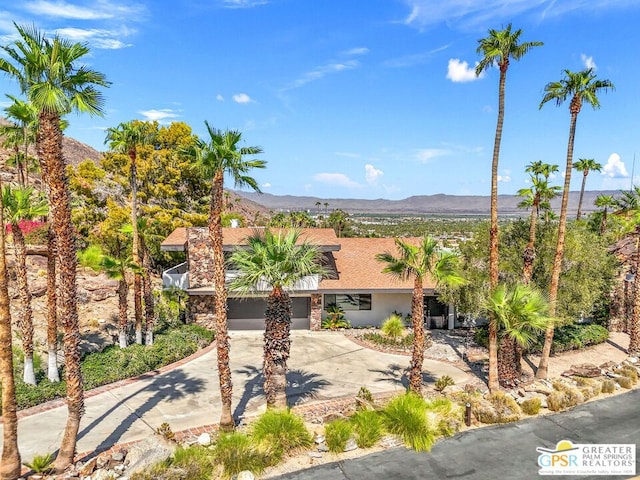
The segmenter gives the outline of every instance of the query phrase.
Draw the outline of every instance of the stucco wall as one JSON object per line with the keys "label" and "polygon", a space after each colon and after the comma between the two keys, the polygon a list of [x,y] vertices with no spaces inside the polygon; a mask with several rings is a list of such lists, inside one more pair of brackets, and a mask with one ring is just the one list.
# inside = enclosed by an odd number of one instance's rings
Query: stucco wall
{"label": "stucco wall", "polygon": [[[412,297],[411,293],[372,293],[372,310],[345,311],[345,318],[349,320],[352,326],[380,326],[395,310],[405,315],[411,313],[411,303]],[[326,313],[324,304],[323,303],[322,319],[326,319]],[[359,292],[363,294],[369,292]]]}

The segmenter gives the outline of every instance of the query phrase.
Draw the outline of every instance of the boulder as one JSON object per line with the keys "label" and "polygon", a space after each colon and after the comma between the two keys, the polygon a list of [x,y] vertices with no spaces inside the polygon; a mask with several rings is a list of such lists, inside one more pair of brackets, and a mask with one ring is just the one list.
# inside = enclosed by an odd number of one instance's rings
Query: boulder
{"label": "boulder", "polygon": [[254,474],[252,472],[248,471],[243,471],[239,473],[236,478],[238,480],[254,480],[255,478]]}
{"label": "boulder", "polygon": [[602,369],[596,365],[588,363],[583,363],[581,364],[571,365],[570,369],[562,373],[561,375],[566,377],[577,376],[583,377],[592,378],[598,377],[602,375]]}
{"label": "boulder", "polygon": [[152,435],[146,439],[131,446],[126,457],[128,463],[128,467],[125,473],[128,476],[141,471],[147,467],[167,459],[175,452],[178,447],[176,443],[170,441],[159,435]]}
{"label": "boulder", "polygon": [[85,463],[79,471],[80,476],[89,476],[93,473],[96,468],[98,459],[99,458],[95,457],[91,459],[86,463]]}
{"label": "boulder", "polygon": [[346,444],[344,450],[344,452],[349,452],[357,449],[358,447],[356,442],[354,438],[349,438],[349,439]]}
{"label": "boulder", "polygon": [[210,445],[212,441],[211,436],[209,433],[203,433],[197,438],[197,442],[199,445],[206,446]]}
{"label": "boulder", "polygon": [[549,385],[542,381],[535,381],[534,383],[525,386],[524,389],[525,392],[532,392],[547,395],[551,394],[553,391],[553,386]]}

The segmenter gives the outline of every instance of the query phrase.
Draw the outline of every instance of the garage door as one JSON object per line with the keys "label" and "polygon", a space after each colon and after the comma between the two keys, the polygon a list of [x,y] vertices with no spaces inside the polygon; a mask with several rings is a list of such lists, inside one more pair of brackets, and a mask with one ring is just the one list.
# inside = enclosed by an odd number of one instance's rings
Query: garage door
{"label": "garage door", "polygon": [[[266,298],[251,298],[247,299],[229,299],[227,303],[228,307],[227,317],[230,330],[264,330],[264,313],[266,309]],[[306,297],[292,297],[292,304],[293,315],[291,329],[310,329],[309,319],[310,315],[310,298]]]}

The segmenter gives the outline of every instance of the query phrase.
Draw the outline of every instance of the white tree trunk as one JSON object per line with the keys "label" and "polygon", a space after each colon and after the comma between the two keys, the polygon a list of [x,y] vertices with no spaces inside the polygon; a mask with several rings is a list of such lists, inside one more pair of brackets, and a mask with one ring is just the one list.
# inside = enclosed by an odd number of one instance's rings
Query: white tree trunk
{"label": "white tree trunk", "polygon": [[25,355],[24,362],[24,372],[23,379],[24,383],[32,385],[36,385],[36,381],[33,362],[33,357],[27,358]]}
{"label": "white tree trunk", "polygon": [[145,341],[146,345],[153,345],[153,333],[152,329],[148,329],[146,333],[146,339]]}
{"label": "white tree trunk", "polygon": [[122,331],[120,331],[119,334],[119,344],[120,348],[126,348],[127,346],[127,336],[126,332]]}
{"label": "white tree trunk", "polygon": [[136,329],[136,343],[138,344],[142,344],[143,335],[142,334],[142,329]]}
{"label": "white tree trunk", "polygon": [[48,377],[49,381],[54,382],[59,382],[60,380],[59,371],[57,365],[57,354],[56,349],[48,351]]}

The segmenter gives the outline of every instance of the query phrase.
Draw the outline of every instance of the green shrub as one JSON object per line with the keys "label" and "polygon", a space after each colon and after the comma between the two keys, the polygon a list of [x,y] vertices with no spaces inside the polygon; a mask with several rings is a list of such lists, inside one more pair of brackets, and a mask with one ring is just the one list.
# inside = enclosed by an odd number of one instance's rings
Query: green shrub
{"label": "green shrub", "polygon": [[[408,335],[401,337],[396,340],[376,332],[368,332],[361,335],[361,339],[376,345],[384,347],[393,347],[402,350],[409,351],[413,348],[414,334],[410,332]],[[433,344],[430,332],[425,332],[425,348],[429,348]]]}
{"label": "green shrub", "polygon": [[403,335],[405,329],[403,321],[401,316],[394,314],[385,320],[381,327],[382,333],[395,341]]}
{"label": "green shrub", "polygon": [[[189,447],[178,447],[165,467],[170,471],[172,467],[176,470],[183,469],[185,479],[194,480],[207,480],[211,479],[216,466],[213,453],[208,448],[198,445],[194,445]],[[161,476],[157,474],[154,478],[158,478]]]}
{"label": "green shrub", "polygon": [[330,452],[337,453],[343,452],[349,439],[353,433],[353,426],[347,419],[337,419],[327,424],[325,428],[325,435],[327,447],[328,447]]}
{"label": "green shrub", "polygon": [[507,423],[517,421],[520,417],[521,410],[514,398],[502,391],[497,391],[490,394],[487,399],[479,402],[473,407],[474,414],[479,421],[486,424]]}
{"label": "green shrub", "polygon": [[522,402],[520,406],[523,413],[527,415],[536,415],[540,412],[542,401],[541,403],[541,398],[537,397],[533,397]]}
{"label": "green shrub", "polygon": [[405,445],[417,451],[429,451],[436,439],[437,434],[436,429],[431,427],[428,423],[426,414],[427,402],[421,397],[413,393],[409,392],[392,399],[385,407],[382,411],[384,428],[389,432],[401,438]]}
{"label": "green shrub", "polygon": [[279,461],[284,455],[289,453],[293,450],[307,448],[311,446],[313,442],[312,436],[305,427],[304,422],[301,418],[295,415],[288,410],[269,410],[263,414],[253,423],[251,433],[253,439],[256,443],[260,443],[272,450],[274,455],[274,460]]}
{"label": "green shrub", "polygon": [[[372,393],[367,387],[363,386],[359,389],[358,395],[357,393],[356,397],[370,404],[374,404],[375,400]],[[359,402],[356,406],[360,409],[361,405]]]}
{"label": "green shrub", "polygon": [[53,461],[54,459],[52,453],[48,453],[44,455],[35,455],[31,462],[24,462],[24,465],[36,473],[46,473],[50,472],[53,468]]}
{"label": "green shrub", "polygon": [[615,392],[616,388],[615,387],[616,383],[611,379],[604,379],[602,383],[602,393],[611,393]]}
{"label": "green shrub", "polygon": [[614,381],[619,384],[622,388],[629,389],[633,388],[632,387],[633,383],[631,378],[626,376],[615,377]]}
{"label": "green shrub", "polygon": [[350,323],[345,317],[343,308],[339,306],[334,303],[326,306],[327,317],[322,323],[322,328],[333,330],[341,328],[350,328]]}
{"label": "green shrub", "polygon": [[439,392],[444,392],[444,391],[447,387],[455,385],[455,383],[453,379],[449,376],[445,375],[441,377],[435,382],[434,389]]}
{"label": "green shrub", "polygon": [[463,420],[463,411],[460,406],[449,399],[440,397],[427,401],[426,408],[427,421],[428,425],[437,426],[437,434],[444,436],[451,436],[459,430]]}
{"label": "green shrub", "polygon": [[170,426],[168,422],[164,422],[156,429],[156,433],[160,435],[166,439],[167,440],[172,440],[175,438],[175,434]]}
{"label": "green shrub", "polygon": [[222,464],[223,472],[229,478],[245,470],[250,471],[255,474],[259,474],[268,466],[272,464],[271,452],[255,445],[247,435],[239,432],[232,432],[220,436],[212,451],[215,462]]}
{"label": "green shrub", "polygon": [[383,430],[383,425],[381,416],[378,411],[368,410],[363,410],[355,413],[350,419],[352,425],[355,433],[355,440],[359,448],[369,448],[376,444],[382,436]]}

